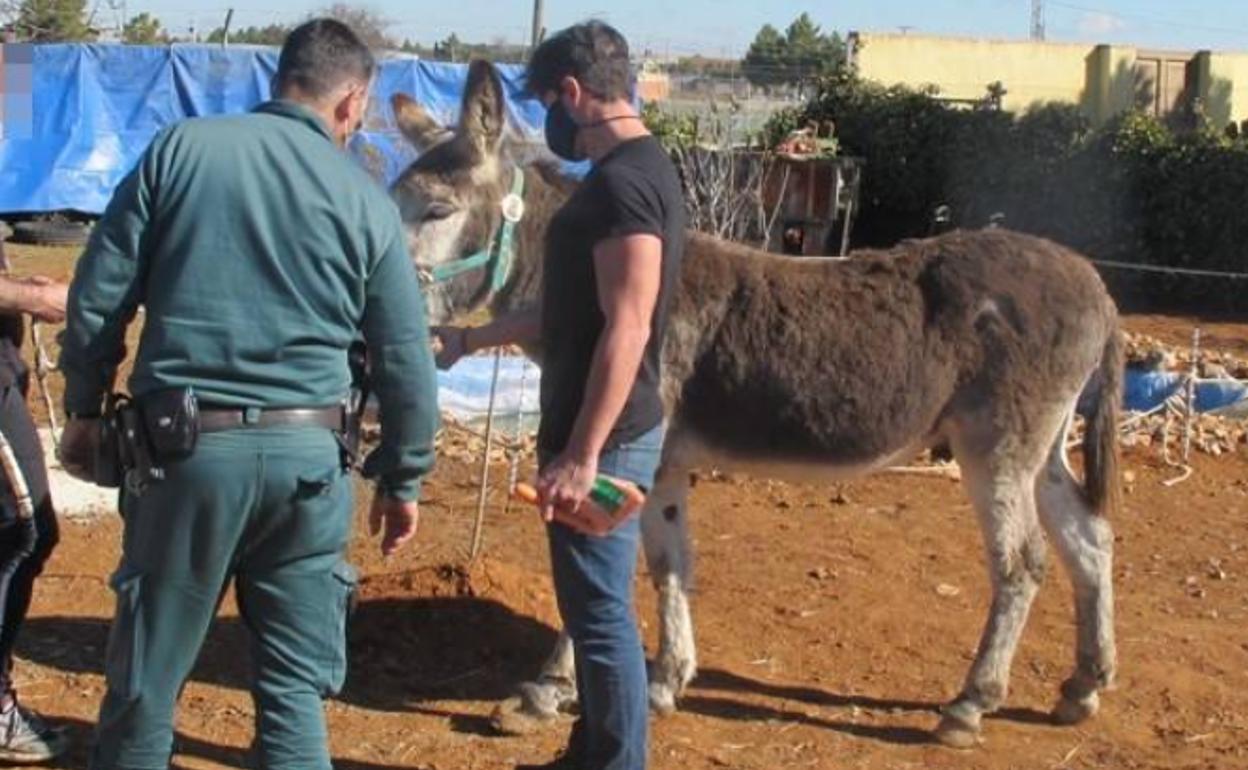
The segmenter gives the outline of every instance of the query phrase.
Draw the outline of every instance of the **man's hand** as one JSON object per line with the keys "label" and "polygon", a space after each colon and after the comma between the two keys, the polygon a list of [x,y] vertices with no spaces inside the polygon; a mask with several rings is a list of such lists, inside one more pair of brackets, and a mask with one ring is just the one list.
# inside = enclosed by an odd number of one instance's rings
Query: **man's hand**
{"label": "man's hand", "polygon": [[467,349],[467,328],[454,326],[437,326],[430,329],[431,336],[436,340],[435,347],[435,363],[440,370],[448,370],[465,355],[469,353]]}
{"label": "man's hand", "polygon": [[70,418],[65,426],[61,436],[60,449],[60,461],[64,469],[74,478],[90,483],[95,483],[95,463],[99,438],[99,418]]}
{"label": "man's hand", "polygon": [[419,516],[418,502],[412,501],[403,501],[378,491],[374,497],[369,518],[370,534],[374,536],[380,533],[384,521],[384,533],[381,545],[382,556],[388,556],[394,553],[407,543],[417,532]]}
{"label": "man's hand", "polygon": [[50,323],[59,323],[65,319],[68,294],[68,285],[39,275],[22,278],[14,278],[7,276],[0,276],[0,307],[6,312],[18,312],[30,314],[35,320]]}
{"label": "man's hand", "polygon": [[30,297],[30,303],[27,310],[36,320],[47,323],[59,323],[65,319],[68,296],[68,285],[48,278],[44,276],[31,276],[25,280]]}
{"label": "man's hand", "polygon": [[596,511],[592,506],[585,504],[597,474],[597,458],[586,460],[565,452],[549,464],[539,477],[537,487],[541,515],[546,522],[559,522],[583,534],[599,536],[607,534],[616,525],[606,514]]}

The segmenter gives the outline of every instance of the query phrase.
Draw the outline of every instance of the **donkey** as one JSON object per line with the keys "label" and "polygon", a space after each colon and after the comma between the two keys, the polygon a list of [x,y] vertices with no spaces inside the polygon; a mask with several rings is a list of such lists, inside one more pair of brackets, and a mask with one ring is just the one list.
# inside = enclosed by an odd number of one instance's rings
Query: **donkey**
{"label": "donkey", "polygon": [[[977,652],[958,697],[945,706],[935,736],[947,745],[970,748],[980,740],[981,718],[1005,702],[1012,658],[1047,564],[1046,537],[1053,542],[1073,583],[1077,628],[1074,672],[1062,685],[1052,717],[1068,725],[1092,717],[1115,674],[1110,513],[1119,504],[1116,429],[1123,354],[1117,309],[1088,261],[1055,243],[1003,230],[951,233],[881,251],[859,251],[846,260],[805,260],[782,257],[689,232],[683,271],[672,302],[661,384],[668,426],[659,476],[642,513],[643,549],[660,598],[660,645],[650,673],[652,706],[670,712],[696,672],[696,655],[688,598],[693,578],[687,502],[691,468],[712,466],[772,476],[827,479],[865,474],[942,443],[953,451],[982,531],[994,598]],[[392,100],[400,131],[422,152],[391,188],[408,230],[409,248],[426,282],[430,319],[441,324],[486,306],[495,315],[534,307],[539,300],[545,228],[575,184],[542,163],[520,165],[508,155],[502,85],[490,64],[472,63],[458,125],[449,131],[402,94]],[[571,651],[565,636],[537,682],[522,686],[522,710],[549,717],[575,695]],[[1083,441],[1084,481],[1079,483],[1066,460],[1065,441],[1077,400],[1088,383],[1099,383]],[[525,211],[521,218],[516,198],[521,189]]]}

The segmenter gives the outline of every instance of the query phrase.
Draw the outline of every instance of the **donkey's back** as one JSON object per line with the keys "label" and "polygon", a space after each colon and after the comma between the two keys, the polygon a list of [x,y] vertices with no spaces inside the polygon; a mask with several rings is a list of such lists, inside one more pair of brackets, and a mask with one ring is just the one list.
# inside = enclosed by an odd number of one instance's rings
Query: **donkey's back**
{"label": "donkey's back", "polygon": [[1061,400],[1066,406],[1095,369],[1116,326],[1116,311],[1098,276],[1085,259],[1049,241],[1005,231],[955,232],[935,239],[908,242],[885,252],[861,252],[846,260],[798,260],[773,256],[699,235],[690,238],[683,288],[677,297],[665,360],[675,426],[716,455],[752,460],[828,464],[867,469],[944,439],[958,417],[969,411],[982,411],[992,401]]}

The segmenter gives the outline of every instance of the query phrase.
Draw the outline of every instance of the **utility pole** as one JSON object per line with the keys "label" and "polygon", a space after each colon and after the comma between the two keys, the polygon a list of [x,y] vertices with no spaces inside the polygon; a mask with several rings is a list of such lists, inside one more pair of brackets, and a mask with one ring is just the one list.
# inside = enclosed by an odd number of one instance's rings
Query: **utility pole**
{"label": "utility pole", "polygon": [[1043,41],[1046,37],[1045,28],[1044,5],[1043,0],[1032,0],[1031,5],[1031,39],[1035,41]]}
{"label": "utility pole", "polygon": [[117,41],[125,43],[125,30],[127,19],[127,10],[125,0],[108,0],[108,6],[111,11],[119,15],[115,15]]}
{"label": "utility pole", "polygon": [[531,48],[536,48],[544,36],[544,0],[534,0],[534,6],[531,31]]}
{"label": "utility pole", "polygon": [[232,19],[235,10],[232,7],[228,9],[223,26],[222,45],[223,48],[228,47],[229,41],[229,36]]}

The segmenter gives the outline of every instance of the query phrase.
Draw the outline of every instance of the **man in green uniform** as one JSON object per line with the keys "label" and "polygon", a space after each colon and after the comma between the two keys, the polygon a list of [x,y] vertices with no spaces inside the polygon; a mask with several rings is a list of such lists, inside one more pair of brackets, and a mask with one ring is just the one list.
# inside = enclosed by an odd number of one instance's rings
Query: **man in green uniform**
{"label": "man in green uniform", "polygon": [[[190,120],[163,131],[117,190],[78,267],[72,286],[61,366],[66,378],[66,466],[89,477],[96,419],[124,352],[123,332],[141,304],[146,315],[129,388],[151,434],[158,474],[129,470],[122,497],[125,531],[121,564],[112,581],[118,599],[105,666],[107,682],[91,762],[93,768],[166,768],[170,759],[174,706],[227,585],[233,580],[242,617],[251,638],[258,763],[261,768],[330,768],[322,698],[337,691],[345,677],[345,621],[356,577],[343,560],[352,518],[351,481],[338,439],[350,382],[348,350],[362,335],[380,408],[382,444],[365,462],[365,475],[379,479],[369,522],[374,534],[385,524],[382,552],[390,553],[415,534],[419,480],[431,469],[436,415],[434,371],[422,298],[394,203],[340,148],[361,123],[375,61],[351,29],[333,20],[314,20],[292,31],[283,48],[274,82],[277,98],[248,115]],[[160,448],[188,417],[187,387],[198,401],[199,441],[188,458]]]}

